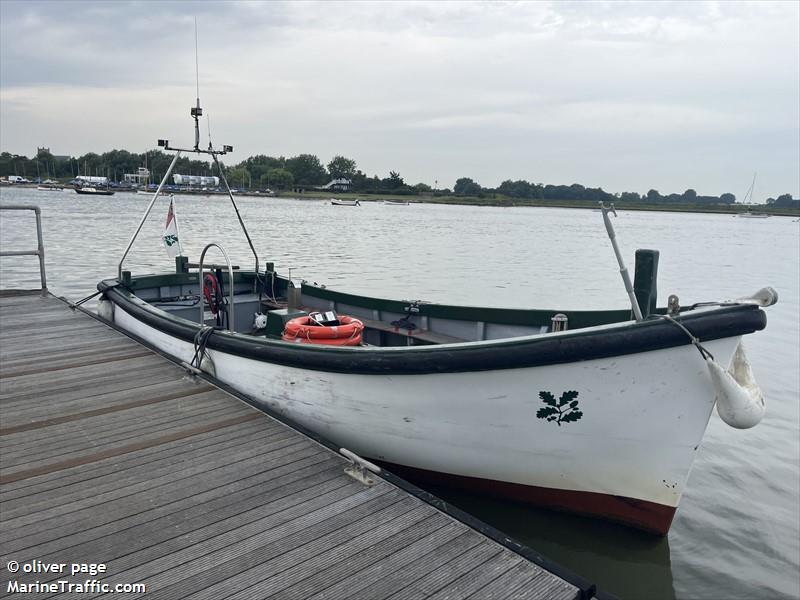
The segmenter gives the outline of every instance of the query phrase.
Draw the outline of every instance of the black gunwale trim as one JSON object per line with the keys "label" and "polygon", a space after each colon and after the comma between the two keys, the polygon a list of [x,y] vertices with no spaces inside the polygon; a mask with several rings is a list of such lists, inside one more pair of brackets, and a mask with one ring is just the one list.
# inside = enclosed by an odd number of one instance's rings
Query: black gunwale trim
{"label": "black gunwale trim", "polygon": [[[657,318],[638,323],[626,322],[618,326],[577,330],[550,336],[535,336],[458,344],[385,348],[371,347],[329,347],[291,343],[218,331],[209,338],[207,348],[255,360],[299,368],[330,372],[394,375],[469,372],[534,367],[613,357],[682,346],[690,343],[687,335],[672,323]],[[683,316],[678,319],[702,341],[738,336],[763,329],[766,325],[766,314],[756,306],[737,304]],[[192,342],[199,326],[187,320],[171,315],[152,306],[121,286],[117,280],[108,280],[98,283],[98,289],[118,307],[145,324],[186,342]]]}

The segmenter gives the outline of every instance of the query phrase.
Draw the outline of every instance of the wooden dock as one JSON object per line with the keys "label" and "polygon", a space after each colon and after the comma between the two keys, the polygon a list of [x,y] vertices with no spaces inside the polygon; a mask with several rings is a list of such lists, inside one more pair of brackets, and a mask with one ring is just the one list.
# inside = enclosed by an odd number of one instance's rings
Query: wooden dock
{"label": "wooden dock", "polygon": [[[70,310],[65,302],[51,296],[4,295],[0,301],[0,596],[12,595],[12,586],[53,584],[61,587],[25,597],[92,597],[100,592],[71,593],[65,585],[145,585],[124,597],[155,599],[361,598],[365,599],[468,598],[561,599],[590,597],[595,590],[569,583],[514,551],[379,476],[369,486],[343,472],[349,462],[329,448],[279,422],[206,381],[189,376],[183,369],[87,314]],[[105,573],[70,575],[71,564],[103,563]],[[66,572],[42,572],[42,564],[63,564]]]}

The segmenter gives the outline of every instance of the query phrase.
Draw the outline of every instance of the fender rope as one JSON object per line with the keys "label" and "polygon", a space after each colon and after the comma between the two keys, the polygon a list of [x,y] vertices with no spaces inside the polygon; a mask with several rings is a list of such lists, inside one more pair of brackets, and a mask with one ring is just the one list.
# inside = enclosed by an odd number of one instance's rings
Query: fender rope
{"label": "fender rope", "polygon": [[709,358],[713,361],[715,360],[712,354],[701,344],[699,339],[687,328],[682,324],[669,315],[660,315],[660,318],[664,319],[672,323],[681,329],[689,338],[692,344],[697,348],[704,360]]}

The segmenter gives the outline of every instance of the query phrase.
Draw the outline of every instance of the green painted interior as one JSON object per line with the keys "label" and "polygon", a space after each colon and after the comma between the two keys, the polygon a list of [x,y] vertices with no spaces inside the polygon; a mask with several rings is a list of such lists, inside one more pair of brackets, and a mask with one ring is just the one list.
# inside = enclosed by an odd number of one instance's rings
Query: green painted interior
{"label": "green painted interior", "polygon": [[[557,309],[513,309],[435,304],[420,304],[420,315],[434,318],[482,322],[510,325],[549,326],[553,315],[560,312],[567,315],[569,330],[630,320],[630,309],[593,311],[573,311]],[[405,312],[409,303],[405,301],[365,296],[336,291],[311,284],[303,283],[303,294],[342,304],[364,307],[369,309],[401,314]],[[178,273],[160,274],[148,274],[132,277],[127,287],[133,291],[166,286],[183,285],[197,282],[197,272],[188,273],[183,270],[183,264],[177,263]],[[256,279],[253,271],[235,271],[234,276],[234,283],[251,283]],[[284,295],[288,279],[277,275],[275,285],[276,295]],[[228,275],[223,271],[222,276],[223,286],[228,284]]]}

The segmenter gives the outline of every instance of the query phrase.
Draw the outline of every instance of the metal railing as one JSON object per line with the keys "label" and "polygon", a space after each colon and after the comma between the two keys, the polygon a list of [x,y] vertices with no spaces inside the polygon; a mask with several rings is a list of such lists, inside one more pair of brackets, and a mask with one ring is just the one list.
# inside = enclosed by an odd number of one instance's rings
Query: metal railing
{"label": "metal railing", "polygon": [[0,206],[0,210],[30,210],[34,211],[36,219],[38,247],[35,251],[0,251],[0,256],[18,256],[33,255],[38,256],[41,282],[41,295],[45,297],[48,293],[46,281],[45,264],[45,257],[43,240],[41,222],[41,211],[39,207],[34,205],[7,205]]}
{"label": "metal railing", "polygon": [[200,286],[200,321],[201,329],[205,322],[205,308],[203,300],[204,280],[203,282],[204,261],[206,253],[210,248],[215,247],[220,250],[224,257],[227,265],[229,278],[229,296],[228,319],[228,329],[235,332],[234,279],[233,268],[227,253],[221,245],[212,242],[206,245],[201,254],[199,265],[199,270],[198,279]]}

